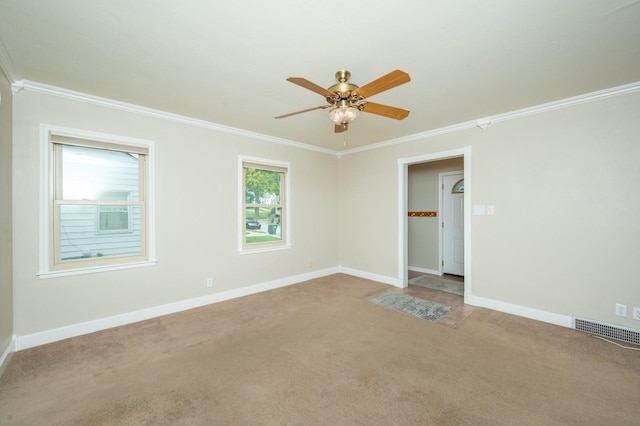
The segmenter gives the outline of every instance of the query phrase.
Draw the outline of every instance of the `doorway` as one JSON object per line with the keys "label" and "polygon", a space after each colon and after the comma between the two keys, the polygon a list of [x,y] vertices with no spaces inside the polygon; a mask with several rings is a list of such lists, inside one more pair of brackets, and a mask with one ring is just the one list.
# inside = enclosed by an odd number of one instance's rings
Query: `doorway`
{"label": "doorway", "polygon": [[[405,289],[408,285],[408,170],[410,165],[462,157],[464,161],[463,176],[465,189],[462,198],[462,206],[470,206],[471,194],[471,147],[464,148],[412,157],[398,159],[398,181],[399,185],[398,210],[399,223],[398,227],[399,243],[398,251],[399,255],[398,264],[398,287]],[[463,257],[462,262],[462,273],[464,277],[464,295],[471,294],[472,285],[471,280],[471,236],[470,227],[471,221],[470,208],[462,209],[462,222],[464,233],[462,248]]]}

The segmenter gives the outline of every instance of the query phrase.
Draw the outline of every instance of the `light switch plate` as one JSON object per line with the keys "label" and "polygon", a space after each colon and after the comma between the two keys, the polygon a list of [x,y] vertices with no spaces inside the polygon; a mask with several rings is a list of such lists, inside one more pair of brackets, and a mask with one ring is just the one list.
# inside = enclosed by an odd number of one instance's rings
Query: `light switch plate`
{"label": "light switch plate", "polygon": [[486,206],[484,205],[474,205],[473,208],[473,215],[485,215],[486,210]]}

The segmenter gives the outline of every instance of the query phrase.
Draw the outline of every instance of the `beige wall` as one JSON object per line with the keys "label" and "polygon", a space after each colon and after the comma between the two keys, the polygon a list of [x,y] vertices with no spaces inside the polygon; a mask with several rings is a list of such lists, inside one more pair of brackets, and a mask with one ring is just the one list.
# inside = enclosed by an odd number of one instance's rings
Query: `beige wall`
{"label": "beige wall", "polygon": [[[475,128],[375,150],[348,154],[341,159],[341,265],[388,277],[398,277],[398,159],[439,152],[471,146],[471,204],[495,205],[495,216],[471,216],[471,278],[473,296],[498,302],[565,316],[577,316],[640,328],[640,322],[631,318],[631,307],[640,305],[640,288],[637,284],[640,267],[637,256],[640,251],[640,224],[636,218],[640,203],[636,188],[640,185],[640,93],[632,93],[577,105],[493,124],[485,130]],[[628,304],[629,312],[626,318],[613,315],[615,303]]]}
{"label": "beige wall", "polygon": [[[640,183],[640,142],[640,94],[634,93],[492,124],[485,131],[475,128],[381,148],[335,156],[84,103],[24,90],[13,98],[13,177],[14,237],[13,263],[14,333],[22,336],[212,294],[246,287],[342,265],[347,270],[360,271],[384,279],[396,280],[399,272],[398,159],[436,153],[471,146],[471,204],[494,204],[494,216],[472,216],[470,234],[472,295],[478,298],[566,316],[574,315],[639,328],[630,315],[633,306],[640,306],[640,287],[634,284],[640,270],[636,257],[639,251],[640,227],[634,217],[640,202],[634,190]],[[158,265],[152,267],[49,279],[38,279],[40,146],[39,131],[41,123],[151,140],[156,142],[156,205]],[[292,250],[246,255],[237,254],[237,159],[240,154],[291,162],[292,182]],[[613,315],[615,302],[629,305],[629,316],[623,318]],[[207,289],[204,280],[209,276],[214,277],[214,289]]]}
{"label": "beige wall", "polygon": [[[12,271],[12,137],[12,94],[10,85],[4,74],[0,71],[0,94],[1,98],[0,109],[0,357],[12,343],[13,329],[13,294]],[[0,375],[3,367],[0,363]]]}
{"label": "beige wall", "polygon": [[[338,203],[338,160],[336,156],[126,112],[24,90],[14,97],[14,165],[15,211],[21,213],[14,217],[14,264],[15,294],[15,334],[22,336],[143,309],[268,282],[338,266]],[[41,123],[155,141],[155,161],[157,266],[92,274],[44,279],[38,278],[40,148],[39,133]],[[237,254],[238,206],[238,154],[291,162],[291,234],[293,247],[288,250],[242,255]],[[205,285],[205,277],[214,277],[214,288],[208,289]]]}
{"label": "beige wall", "polygon": [[422,163],[409,166],[408,171],[408,211],[434,211],[439,215],[435,217],[408,217],[408,263],[410,269],[438,271],[439,249],[439,241],[438,228],[440,211],[439,210],[439,173],[454,171],[462,171],[464,167],[464,162],[461,156],[460,158]]}

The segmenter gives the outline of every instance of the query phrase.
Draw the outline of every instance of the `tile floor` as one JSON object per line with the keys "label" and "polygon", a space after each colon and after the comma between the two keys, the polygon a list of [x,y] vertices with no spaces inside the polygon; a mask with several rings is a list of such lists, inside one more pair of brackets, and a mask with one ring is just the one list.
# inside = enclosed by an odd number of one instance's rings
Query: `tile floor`
{"label": "tile floor", "polygon": [[[464,297],[462,296],[417,286],[410,285],[401,291],[406,294],[416,297],[451,306],[453,309],[446,315],[439,320],[438,324],[454,328],[469,315],[475,309],[473,306],[464,304]],[[441,278],[460,282],[464,282],[464,278],[457,276],[444,274]],[[423,275],[429,275],[409,270],[408,279]]]}

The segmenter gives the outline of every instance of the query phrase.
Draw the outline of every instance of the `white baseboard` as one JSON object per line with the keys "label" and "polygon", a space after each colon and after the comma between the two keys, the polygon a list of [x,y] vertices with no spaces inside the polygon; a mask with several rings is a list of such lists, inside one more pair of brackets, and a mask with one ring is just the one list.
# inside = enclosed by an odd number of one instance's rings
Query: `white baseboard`
{"label": "white baseboard", "polygon": [[557,314],[532,308],[522,306],[471,295],[465,293],[464,298],[464,303],[472,305],[482,307],[527,318],[566,327],[571,328],[572,326],[572,316]]}
{"label": "white baseboard", "polygon": [[364,271],[349,268],[341,266],[339,268],[339,272],[354,276],[379,282],[391,285],[402,288],[402,284],[398,278],[390,277],[371,273]]}
{"label": "white baseboard", "polygon": [[[475,306],[483,307],[494,310],[561,326],[571,328],[572,326],[572,316],[562,315],[527,307],[522,306],[476,296],[465,292],[464,297],[464,303]],[[399,279],[344,267],[339,267],[340,272],[351,275],[395,286],[402,288]],[[415,271],[439,275],[439,271],[431,271],[418,268],[410,269]]]}
{"label": "white baseboard", "polygon": [[5,370],[10,360],[12,354],[16,349],[16,337],[17,336],[13,335],[11,340],[8,345],[5,349],[0,356],[0,378]]}
{"label": "white baseboard", "polygon": [[[391,277],[345,267],[338,266],[241,288],[144,309],[104,318],[21,336],[14,336],[9,346],[5,349],[0,358],[0,375],[9,359],[12,352],[46,344],[65,339],[162,316],[232,299],[291,285],[337,273],[342,273],[402,288],[402,282],[396,277]],[[565,327],[572,328],[572,320],[571,316],[562,315],[536,309],[471,295],[465,293],[464,298],[465,303]]]}
{"label": "white baseboard", "polygon": [[436,270],[429,269],[417,267],[408,266],[408,270],[412,271],[417,272],[434,275],[441,276],[441,275],[440,271]]}
{"label": "white baseboard", "polygon": [[215,303],[279,288],[330,275],[340,272],[338,267],[334,267],[294,276],[232,290],[144,309],[58,328],[16,337],[15,342],[15,350],[21,350],[50,343],[61,340],[124,325],[175,313]]}
{"label": "white baseboard", "polygon": [[[468,293],[464,293],[464,303],[472,305],[486,308],[527,318],[557,325],[570,328],[572,327],[572,317],[553,313],[536,309],[485,298],[474,296]],[[340,266],[339,270],[343,273],[395,286],[401,288],[401,284],[399,279]],[[434,274],[438,275],[437,270]]]}

